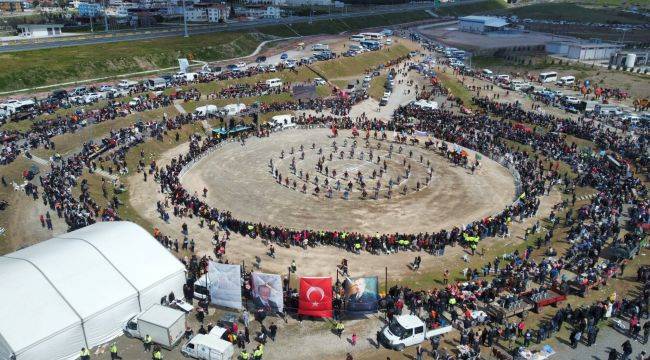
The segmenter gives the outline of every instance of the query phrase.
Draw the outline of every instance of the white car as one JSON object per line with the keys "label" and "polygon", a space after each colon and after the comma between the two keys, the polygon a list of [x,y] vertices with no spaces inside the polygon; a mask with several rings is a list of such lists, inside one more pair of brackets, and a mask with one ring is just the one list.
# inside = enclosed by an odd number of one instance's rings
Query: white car
{"label": "white car", "polygon": [[277,70],[275,65],[271,65],[268,67],[268,71],[272,72],[276,72]]}
{"label": "white car", "polygon": [[564,99],[564,101],[568,104],[574,105],[580,103],[580,99],[574,96],[565,96]]}
{"label": "white car", "polygon": [[318,86],[322,85],[326,85],[326,81],[323,79],[319,77],[315,78],[314,79],[314,85]]}
{"label": "white car", "polygon": [[369,75],[367,75],[365,76],[363,81],[366,83],[369,83],[372,79],[373,78]]}
{"label": "white car", "polygon": [[99,91],[104,92],[109,91],[113,89],[110,85],[102,85],[99,87]]}
{"label": "white car", "polygon": [[294,68],[298,65],[297,64],[296,60],[292,59],[288,59],[284,60],[284,67],[287,68],[293,69]]}
{"label": "white car", "polygon": [[247,66],[246,62],[240,62],[236,64],[239,69],[242,69],[246,67]]}

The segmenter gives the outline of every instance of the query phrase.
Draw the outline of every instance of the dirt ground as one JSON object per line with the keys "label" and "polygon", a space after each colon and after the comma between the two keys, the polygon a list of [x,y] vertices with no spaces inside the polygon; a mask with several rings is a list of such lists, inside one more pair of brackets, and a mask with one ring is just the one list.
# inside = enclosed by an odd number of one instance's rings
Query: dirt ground
{"label": "dirt ground", "polygon": [[[291,261],[296,260],[297,274],[292,276],[292,282],[299,276],[335,276],[335,265],[344,257],[349,259],[351,275],[379,275],[381,279],[385,267],[388,271],[389,283],[406,278],[412,278],[439,271],[445,268],[459,269],[471,265],[463,262],[462,257],[466,253],[458,247],[448,249],[442,258],[421,254],[423,261],[419,271],[413,272],[407,265],[415,255],[409,252],[405,252],[382,256],[363,253],[358,255],[336,248],[324,246],[305,250],[298,248],[277,248],[276,259],[266,256],[266,246],[258,239],[244,238],[235,234],[230,240],[226,253],[227,260],[231,263],[244,263],[249,269],[257,257],[261,259],[259,271],[284,274]],[[402,354],[387,350],[375,350],[374,336],[383,324],[381,317],[373,315],[361,320],[346,321],[346,332],[341,340],[331,333],[329,321],[317,320],[301,322],[288,316],[286,324],[280,319],[268,319],[266,326],[272,320],[280,327],[277,342],[268,342],[265,353],[265,359],[295,359],[304,358],[341,359],[348,352],[362,359],[410,358],[413,348]],[[163,198],[157,187],[143,181],[141,176],[134,175],[129,180],[129,190],[132,195],[130,202],[140,213],[165,233],[173,237],[180,236],[180,226],[184,221],[188,224],[190,237],[197,241],[197,254],[212,254],[211,240],[212,232],[198,226],[196,219],[172,217],[168,224],[161,221],[155,212],[154,200]],[[481,244],[487,253],[494,253],[522,244],[524,230],[537,220],[532,218],[519,223],[514,221],[511,228],[512,238],[486,238]],[[122,337],[118,341],[118,346],[126,351],[129,359],[146,359],[139,342]],[[553,191],[550,196],[542,197],[538,217],[546,217],[551,212],[552,206],[561,201],[560,193]],[[163,166],[180,153],[187,152],[187,144],[183,144],[163,154],[159,162]],[[166,359],[181,359],[178,349],[164,354]],[[349,339],[353,331],[360,339],[355,347],[350,344]],[[218,319],[225,311],[217,309],[210,319]],[[457,335],[451,334],[447,336],[450,347]],[[279,191],[292,191],[271,183]],[[256,322],[252,327],[252,332],[260,328]],[[198,163],[197,170],[207,166],[203,163]]]}
{"label": "dirt ground", "polygon": [[[323,189],[319,196],[313,195],[313,178],[319,175],[321,186],[325,175],[316,173],[315,166],[319,149],[323,149],[323,155],[327,157],[333,149],[329,129],[289,130],[261,139],[252,139],[243,147],[237,143],[229,143],[205,158],[184,176],[183,183],[191,192],[201,193],[203,187],[208,189],[208,202],[219,208],[231,211],[236,218],[297,228],[336,230],[369,233],[428,232],[464,224],[496,213],[513,201],[514,193],[513,179],[507,170],[488,158],[474,175],[467,169],[452,166],[446,159],[420,147],[406,146],[402,154],[398,154],[396,145],[392,158],[387,160],[387,172],[381,180],[382,188],[378,199],[361,199],[359,186],[355,185],[348,201],[342,198],[343,191],[335,191],[332,199],[326,197]],[[362,145],[356,152],[353,160],[348,157],[352,139],[348,132],[336,139],[340,147],[345,140],[349,146],[338,149],[346,154],[341,161],[336,155],[324,164],[331,170],[337,169],[337,179],[345,186],[344,171],[349,172],[352,179],[361,170],[370,188],[374,188],[377,180],[371,180],[371,171],[379,172],[381,166],[367,160],[369,149]],[[302,144],[305,148],[305,161],[295,154],[297,170],[312,174],[306,194],[300,191],[303,181],[289,172],[290,148],[297,150]],[[276,183],[268,166],[270,158],[283,176],[291,178],[289,187]],[[386,160],[388,143],[371,141],[375,154]],[[393,190],[396,194],[390,199],[386,198],[386,188],[389,177],[396,182],[401,175],[400,185]],[[428,161],[433,171],[433,180],[427,185],[427,165]],[[412,166],[411,176],[406,180],[403,161]],[[397,194],[404,185],[408,187],[407,195]],[[291,186],[293,179],[298,181],[298,188],[294,190]],[[358,153],[365,150],[364,160],[358,160]],[[278,156],[283,149],[286,155],[283,161]],[[421,182],[421,191],[416,191],[416,182]],[[327,177],[333,187],[336,178]],[[375,144],[380,144],[383,149],[377,150]],[[413,150],[413,159],[407,155]],[[311,149],[311,144],[316,144],[316,149]],[[418,161],[421,154],[424,162]]]}

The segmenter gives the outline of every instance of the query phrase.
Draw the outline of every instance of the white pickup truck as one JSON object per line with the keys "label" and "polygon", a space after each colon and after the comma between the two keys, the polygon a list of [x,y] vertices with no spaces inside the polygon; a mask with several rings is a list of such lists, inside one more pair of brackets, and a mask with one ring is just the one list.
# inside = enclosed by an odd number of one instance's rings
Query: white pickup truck
{"label": "white pickup truck", "polygon": [[426,324],[418,317],[414,315],[403,315],[394,317],[391,323],[383,327],[377,334],[377,342],[389,348],[400,351],[409,346],[417,345],[432,337],[444,334],[453,330],[452,324],[448,320],[444,319],[444,323],[437,328],[433,329],[426,329]]}

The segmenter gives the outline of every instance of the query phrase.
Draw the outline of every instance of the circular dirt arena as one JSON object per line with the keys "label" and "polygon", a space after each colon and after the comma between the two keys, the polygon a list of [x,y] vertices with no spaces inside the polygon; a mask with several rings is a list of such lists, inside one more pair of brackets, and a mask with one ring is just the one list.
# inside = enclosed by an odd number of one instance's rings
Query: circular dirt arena
{"label": "circular dirt arena", "polygon": [[[249,139],[244,146],[237,142],[227,143],[197,163],[181,180],[190,192],[202,193],[204,188],[208,189],[207,202],[221,210],[228,210],[239,219],[299,229],[339,230],[371,234],[380,233],[408,233],[429,232],[461,225],[497,213],[513,201],[515,190],[513,177],[504,167],[486,157],[482,158],[480,167],[472,174],[470,170],[453,164],[445,158],[419,145],[400,145],[385,141],[356,139],[356,147],[349,131],[342,131],[337,138],[331,138],[329,129],[293,129],[274,134],[269,137]],[[475,154],[469,150],[469,159],[474,160]]]}

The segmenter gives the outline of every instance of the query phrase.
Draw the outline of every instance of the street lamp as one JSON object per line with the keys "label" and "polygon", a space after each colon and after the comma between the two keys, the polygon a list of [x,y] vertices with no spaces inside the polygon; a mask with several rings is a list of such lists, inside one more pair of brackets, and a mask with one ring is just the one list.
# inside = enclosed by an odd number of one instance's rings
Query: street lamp
{"label": "street lamp", "polygon": [[106,1],[104,1],[104,5],[103,9],[104,15],[104,20],[105,32],[108,32],[109,30],[108,20],[107,15],[107,7]]}

